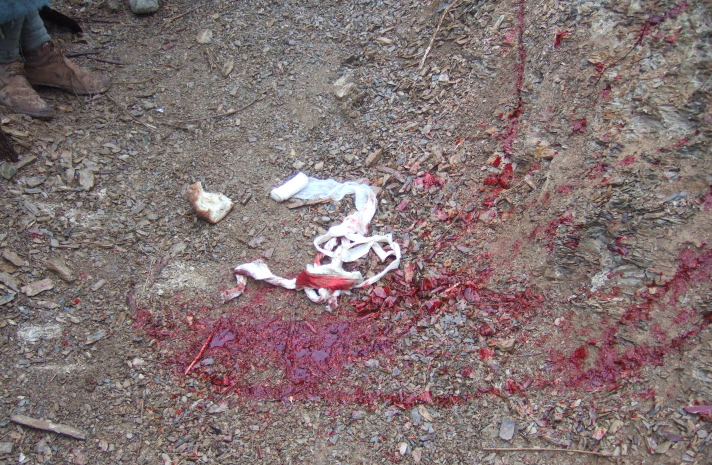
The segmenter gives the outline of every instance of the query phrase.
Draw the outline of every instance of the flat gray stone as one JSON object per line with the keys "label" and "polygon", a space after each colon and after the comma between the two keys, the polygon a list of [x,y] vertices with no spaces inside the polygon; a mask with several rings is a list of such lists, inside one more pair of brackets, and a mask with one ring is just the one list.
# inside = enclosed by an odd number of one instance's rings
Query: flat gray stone
{"label": "flat gray stone", "polygon": [[158,10],[159,6],[158,0],[129,0],[130,6],[133,13],[138,14],[149,14],[154,12]]}
{"label": "flat gray stone", "polygon": [[7,180],[9,180],[17,174],[17,168],[10,163],[5,162],[1,162],[3,163],[0,163],[0,176],[1,176]]}
{"label": "flat gray stone", "polygon": [[502,440],[509,441],[513,439],[515,431],[516,426],[516,422],[511,418],[505,417],[502,422],[500,428],[499,435]]}

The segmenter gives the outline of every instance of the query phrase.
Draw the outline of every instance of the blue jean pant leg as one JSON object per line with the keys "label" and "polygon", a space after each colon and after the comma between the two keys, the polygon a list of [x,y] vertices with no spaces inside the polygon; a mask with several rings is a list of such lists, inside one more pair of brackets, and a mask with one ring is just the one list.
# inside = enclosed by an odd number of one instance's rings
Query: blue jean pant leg
{"label": "blue jean pant leg", "polygon": [[0,63],[9,63],[18,60],[20,57],[20,37],[25,18],[23,17],[0,24]]}
{"label": "blue jean pant leg", "polygon": [[21,30],[20,41],[20,48],[23,50],[33,50],[45,43],[50,41],[51,39],[40,16],[38,11],[36,10],[25,16],[24,24]]}

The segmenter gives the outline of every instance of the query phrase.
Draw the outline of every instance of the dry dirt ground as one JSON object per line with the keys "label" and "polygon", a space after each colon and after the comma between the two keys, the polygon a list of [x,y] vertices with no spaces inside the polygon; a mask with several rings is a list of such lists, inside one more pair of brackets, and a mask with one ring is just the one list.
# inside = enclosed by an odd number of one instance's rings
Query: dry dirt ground
{"label": "dry dirt ground", "polygon": [[[108,71],[115,85],[108,94],[81,98],[45,88],[40,92],[59,112],[46,123],[2,112],[2,123],[24,160],[13,177],[0,180],[0,300],[0,459],[2,463],[105,464],[265,463],[670,464],[711,462],[712,430],[711,247],[712,171],[710,165],[711,9],[705,1],[457,0],[450,3],[418,0],[165,1],[158,13],[137,18],[122,1],[54,1],[55,8],[83,21],[85,36],[55,35],[81,66]],[[318,178],[366,181],[378,190],[379,206],[370,231],[393,234],[404,252],[401,267],[374,286],[345,295],[333,314],[298,293],[250,281],[244,296],[223,305],[219,291],[235,286],[231,268],[260,257],[280,275],[294,276],[315,257],[311,239],[352,211],[352,199],[291,209],[268,198],[269,190],[300,170]],[[184,198],[185,187],[196,181],[235,200],[235,209],[217,226],[199,221]],[[68,425],[85,432],[86,440],[20,426],[10,419],[18,414]],[[369,257],[354,265],[368,275],[381,265]]]}

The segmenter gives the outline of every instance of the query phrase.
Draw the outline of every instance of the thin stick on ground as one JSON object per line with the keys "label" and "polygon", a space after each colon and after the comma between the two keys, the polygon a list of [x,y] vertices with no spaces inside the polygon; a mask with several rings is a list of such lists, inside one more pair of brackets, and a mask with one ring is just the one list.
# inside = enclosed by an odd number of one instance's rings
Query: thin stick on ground
{"label": "thin stick on ground", "polygon": [[264,99],[264,97],[260,97],[255,99],[249,103],[237,109],[232,109],[220,114],[206,116],[202,117],[180,120],[172,122],[173,125],[188,123],[193,122],[197,122],[212,119],[216,119],[228,116],[230,116],[243,111],[258,102]]}
{"label": "thin stick on ground", "polygon": [[147,275],[146,280],[144,284],[143,291],[145,293],[147,288],[153,285],[163,269],[169,264],[170,258],[168,255],[164,255],[157,260],[154,258],[151,259],[151,263]]}
{"label": "thin stick on ground", "polygon": [[154,78],[148,78],[141,81],[112,81],[113,86],[114,85],[136,85],[145,83],[150,81]]}
{"label": "thin stick on ground", "polygon": [[126,63],[119,60],[114,59],[97,57],[91,56],[87,56],[89,59],[100,62],[105,63],[122,66],[126,66]]}
{"label": "thin stick on ground", "polygon": [[214,333],[211,333],[208,337],[197,355],[192,362],[185,371],[184,375],[188,375],[188,374],[195,364],[199,361],[202,356],[208,345],[211,341],[213,337]]}
{"label": "thin stick on ground", "polygon": [[143,288],[143,292],[145,293],[147,287],[152,273],[155,261],[155,257],[152,257]]}
{"label": "thin stick on ground", "polygon": [[17,415],[13,415],[10,419],[15,423],[33,428],[56,433],[82,440],[86,439],[86,433],[73,427],[63,424],[55,423],[48,420],[38,419],[19,414]]}
{"label": "thin stick on ground", "polygon": [[432,37],[428,46],[425,51],[423,56],[420,62],[418,69],[422,69],[440,30],[445,17],[453,7],[459,3],[459,0],[456,0],[447,7],[443,13],[439,21],[435,31]]}
{"label": "thin stick on ground", "polygon": [[527,452],[566,452],[583,454],[599,456],[604,457],[612,457],[612,454],[592,451],[581,450],[577,449],[555,448],[529,448],[525,447],[503,448],[496,448],[482,447],[481,450],[486,451],[514,452],[518,451]]}
{"label": "thin stick on ground", "polygon": [[159,29],[159,33],[161,33],[164,27],[171,22],[172,22],[180,18],[189,14],[198,9],[197,7],[191,9],[171,18],[166,19],[163,23]]}
{"label": "thin stick on ground", "polygon": [[145,402],[144,398],[141,399],[140,408],[140,416],[141,422],[143,422],[144,410],[145,406]]}
{"label": "thin stick on ground", "polygon": [[91,55],[100,53],[100,50],[96,49],[83,49],[85,50],[80,50],[72,52],[66,52],[64,53],[65,57],[69,58],[73,58],[81,56]]}

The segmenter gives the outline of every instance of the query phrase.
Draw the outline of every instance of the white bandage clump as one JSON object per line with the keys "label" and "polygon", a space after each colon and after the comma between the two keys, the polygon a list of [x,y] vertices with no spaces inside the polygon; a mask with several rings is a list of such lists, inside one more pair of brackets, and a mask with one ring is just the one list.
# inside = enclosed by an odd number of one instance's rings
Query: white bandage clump
{"label": "white bandage clump", "polygon": [[[399,267],[401,256],[400,246],[393,239],[391,234],[367,236],[368,227],[376,211],[377,205],[377,196],[368,185],[354,182],[341,183],[331,179],[323,180],[308,177],[301,172],[282,185],[272,190],[270,195],[274,200],[282,202],[288,199],[311,200],[327,198],[337,201],[350,194],[354,194],[356,211],[345,218],[342,223],[332,226],[326,233],[315,238],[314,245],[318,252],[314,264],[310,264],[294,279],[281,278],[273,274],[265,263],[259,260],[238,266],[234,270],[240,288],[244,283],[244,276],[266,281],[274,285],[290,289],[303,289],[311,301],[325,303],[330,312],[338,306],[338,298],[341,293],[350,289],[368,286],[380,280],[386,273]],[[359,271],[348,271],[343,269],[343,264],[353,262],[367,255],[370,251],[374,252],[383,263],[391,256],[391,261],[378,273],[365,280]],[[325,264],[321,263],[324,257],[328,257],[331,261]],[[229,294],[230,298],[237,297],[238,293],[234,292]]]}

